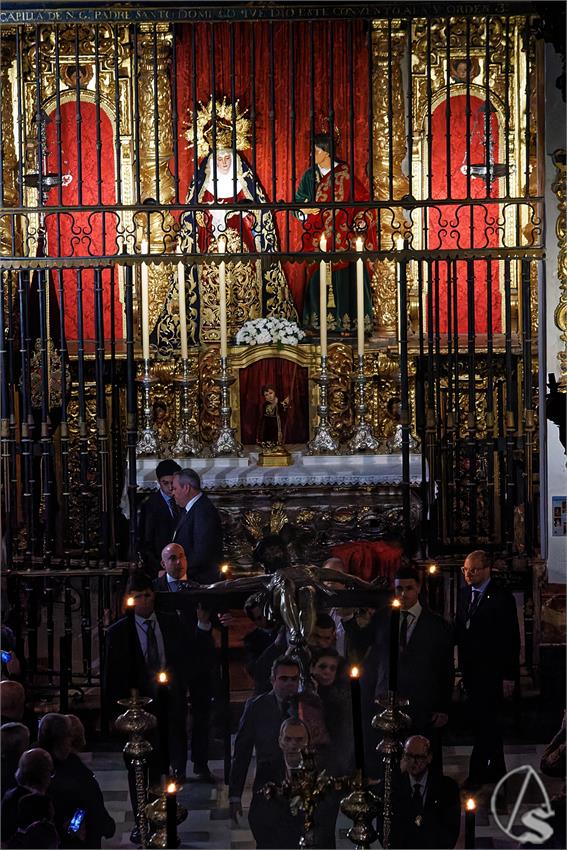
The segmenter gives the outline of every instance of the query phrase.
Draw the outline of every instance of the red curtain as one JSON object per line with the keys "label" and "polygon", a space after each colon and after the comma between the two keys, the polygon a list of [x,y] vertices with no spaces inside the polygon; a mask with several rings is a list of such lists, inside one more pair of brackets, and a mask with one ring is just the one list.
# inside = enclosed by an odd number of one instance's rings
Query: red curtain
{"label": "red curtain", "polygon": [[[439,103],[432,115],[432,197],[440,200],[448,197],[448,180],[447,135],[450,140],[450,188],[452,197],[463,198],[467,196],[467,178],[461,167],[467,166],[467,122],[466,113],[467,99],[465,95],[457,95],[450,98],[450,124],[447,120],[446,102]],[[488,203],[476,206],[446,204],[428,211],[429,245],[430,250],[461,248],[486,248],[499,247],[498,221],[498,205]],[[470,164],[484,164],[486,155],[483,143],[485,131],[485,114],[479,109],[484,106],[484,100],[470,95]],[[487,266],[484,260],[473,263],[475,292],[475,333],[487,333],[488,324],[487,313]],[[446,333],[451,326],[454,333],[454,313],[448,314],[448,286],[447,263],[439,262],[439,302],[434,304],[434,315],[438,313],[440,333]],[[457,261],[457,313],[458,331],[462,334],[468,330],[467,283],[467,261]],[[492,262],[492,331],[498,334],[502,329],[502,301],[499,286],[498,263]],[[487,198],[487,192],[485,179],[470,177],[470,192],[472,198]],[[490,134],[494,144],[493,151],[494,160],[498,161],[498,122],[496,113],[491,113]],[[492,181],[488,198],[498,196],[498,181]],[[469,238],[472,215],[473,239]]]}
{"label": "red curtain", "polygon": [[308,390],[307,369],[282,358],[267,358],[240,370],[240,395],[241,439],[244,444],[256,444],[257,428],[260,418],[264,401],[260,388],[266,384],[274,384],[279,400],[289,397],[289,407],[287,413],[284,435],[285,444],[305,443],[309,439],[308,426],[309,419],[308,404]]}
{"label": "red curtain", "polygon": [[[231,32],[234,39],[235,74],[234,93],[242,108],[255,109],[256,146],[256,173],[269,201],[292,202],[301,176],[309,165],[311,149],[310,128],[311,93],[311,36],[313,40],[313,103],[316,133],[327,129],[331,90],[335,121],[341,135],[335,157],[351,164],[351,142],[356,177],[367,188],[366,166],[369,158],[368,108],[368,62],[367,37],[363,22],[339,22],[334,20],[318,22],[244,23],[205,25],[186,24],[180,27],[177,48],[177,105],[180,124],[180,199],[184,201],[194,168],[194,151],[187,147],[186,131],[191,141],[193,132],[189,116],[193,108],[192,75],[196,69],[196,98],[207,104],[213,90],[216,97],[231,100]],[[292,217],[288,245],[286,213],[278,213],[276,217],[281,250],[301,251],[302,225]],[[293,297],[301,316],[306,276],[306,263],[287,263],[284,267]],[[351,104],[349,72],[350,26],[352,30],[353,91]],[[271,41],[273,42],[274,95],[272,103],[270,69]],[[272,156],[272,112],[274,117],[275,155]],[[252,167],[253,155],[251,149],[242,154]],[[214,48],[215,76],[211,73],[211,53]],[[291,151],[294,144],[296,155],[294,174]],[[331,88],[331,37],[333,41],[332,84]],[[251,76],[252,54],[255,62],[255,75]],[[295,133],[292,122],[291,109],[295,110]],[[354,118],[352,133],[350,123],[351,105]],[[195,47],[196,62],[193,68],[193,43]]]}
{"label": "red curtain", "polygon": [[[59,173],[59,147],[63,172],[72,174],[70,185],[62,187],[61,204],[66,206],[103,204],[109,206],[109,212],[76,211],[59,215],[59,224],[55,215],[47,215],[46,220],[48,243],[48,255],[52,257],[97,256],[116,253],[116,219],[112,208],[116,202],[115,183],[114,141],[112,122],[104,111],[100,110],[100,138],[102,146],[100,177],[100,201],[99,196],[97,157],[97,112],[95,104],[83,100],[80,104],[80,124],[77,123],[77,107],[74,100],[61,104],[60,146],[57,136],[57,126],[52,112],[52,121],[47,125],[48,171]],[[117,279],[112,286],[111,269],[102,271],[103,285],[104,332],[107,339],[111,332],[111,306],[114,301],[114,328],[117,341],[123,338],[122,310]],[[65,305],[65,332],[68,340],[78,340],[77,299],[77,272],[73,269],[65,269],[62,274]],[[84,324],[83,331],[84,340],[95,339],[94,320],[94,270],[84,268],[82,275]],[[81,142],[82,196],[79,200],[79,148],[77,142],[77,129],[79,125]],[[59,205],[59,188],[54,188],[49,192],[48,205]]]}
{"label": "red curtain", "polygon": [[372,581],[378,577],[385,576],[391,581],[395,573],[401,564],[402,550],[382,540],[371,541],[367,540],[363,540],[338,544],[332,547],[331,555],[342,560],[346,571],[367,581]]}

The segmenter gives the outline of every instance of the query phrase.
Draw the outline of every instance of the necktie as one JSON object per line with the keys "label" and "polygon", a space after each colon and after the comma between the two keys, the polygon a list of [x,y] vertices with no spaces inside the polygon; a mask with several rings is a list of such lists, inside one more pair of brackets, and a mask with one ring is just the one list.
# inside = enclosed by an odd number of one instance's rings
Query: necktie
{"label": "necktie", "polygon": [[401,611],[401,621],[399,641],[400,645],[400,650],[403,651],[407,648],[407,637],[409,617],[409,611]]}
{"label": "necktie", "polygon": [[287,719],[290,715],[290,709],[291,705],[289,699],[284,699],[281,704],[281,713],[282,719]]}
{"label": "necktie", "polygon": [[176,519],[178,515],[177,508],[174,498],[175,497],[169,497],[169,507],[171,514],[174,519]]}
{"label": "necktie", "polygon": [[416,813],[417,814],[421,814],[423,810],[423,801],[421,785],[417,783],[413,785],[412,796],[412,804]]}
{"label": "necktie", "polygon": [[178,591],[182,591],[186,589],[187,589],[187,582],[182,580],[178,580],[177,582],[176,580],[176,590]]}
{"label": "necktie", "polygon": [[147,638],[146,659],[146,663],[152,677],[160,668],[160,661],[158,645],[153,620],[145,620],[144,622],[146,629]]}
{"label": "necktie", "polygon": [[472,594],[467,613],[467,619],[470,620],[477,608],[480,601],[481,593],[478,589],[473,588]]}

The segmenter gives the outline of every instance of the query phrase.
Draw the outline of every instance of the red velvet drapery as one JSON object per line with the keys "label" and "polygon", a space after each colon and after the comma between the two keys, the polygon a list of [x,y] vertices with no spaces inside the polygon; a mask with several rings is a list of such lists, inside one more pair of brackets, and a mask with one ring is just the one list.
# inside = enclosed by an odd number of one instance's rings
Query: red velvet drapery
{"label": "red velvet drapery", "polygon": [[[97,157],[97,112],[95,104],[85,101],[80,102],[80,123],[77,122],[77,107],[74,101],[61,103],[60,148],[63,173],[70,173],[72,177],[70,184],[62,187],[61,204],[66,206],[103,204],[109,206],[109,212],[76,211],[60,214],[58,223],[55,215],[46,215],[48,245],[47,254],[52,257],[98,256],[116,253],[116,219],[111,207],[116,203],[115,179],[114,142],[112,123],[104,111],[100,109],[100,137],[102,148],[100,176],[101,180],[99,201]],[[117,341],[123,338],[123,319],[117,279],[113,283],[110,269],[102,271],[104,322],[104,332],[107,339],[111,332],[111,305],[114,301],[114,328]],[[62,274],[65,305],[65,332],[68,340],[79,339],[78,322],[77,270],[65,268]],[[82,272],[83,304],[83,336],[85,340],[95,339],[94,318],[94,270],[85,268]],[[59,173],[59,146],[56,121],[52,120],[47,127],[48,171]],[[77,126],[81,141],[82,195],[79,199],[79,148],[77,142]],[[59,205],[59,189],[54,187],[49,194],[48,205]]]}
{"label": "red velvet drapery", "polygon": [[[466,198],[467,194],[467,178],[461,167],[467,166],[467,121],[466,117],[467,99],[465,95],[457,95],[450,98],[450,124],[447,119],[446,102],[439,103],[432,115],[432,198],[441,200],[448,198],[448,180],[447,136],[450,140],[450,197]],[[428,210],[429,246],[430,250],[460,248],[484,248],[499,247],[498,221],[498,205],[488,203],[476,206],[448,204]],[[485,128],[485,118],[479,107],[484,107],[484,100],[470,95],[470,164],[484,164],[486,155],[483,143]],[[487,333],[487,266],[485,261],[474,261],[475,311],[475,333]],[[446,333],[451,326],[454,333],[454,314],[448,311],[448,278],[446,262],[439,264],[439,302],[433,304],[434,315],[438,315],[439,333]],[[467,261],[457,261],[457,320],[459,333],[466,333],[468,329],[467,288]],[[502,301],[499,286],[498,265],[495,261],[492,265],[492,332],[499,333],[502,329]],[[470,181],[471,198],[487,198],[486,181],[474,176]],[[498,160],[498,122],[496,113],[491,113],[490,134],[494,145],[493,156]],[[498,181],[492,181],[488,198],[498,196]],[[472,215],[473,238],[469,235]]]}
{"label": "red velvet drapery", "polygon": [[262,386],[269,383],[275,385],[279,401],[289,396],[289,407],[287,413],[284,436],[284,442],[288,444],[305,443],[309,439],[308,426],[309,418],[307,369],[282,358],[267,358],[240,370],[241,439],[244,444],[256,444],[257,428],[261,414],[264,400],[261,391]]}
{"label": "red velvet drapery", "polygon": [[[368,160],[368,62],[367,37],[363,22],[345,22],[333,21],[311,22],[196,24],[180,25],[176,54],[177,104],[180,126],[180,200],[184,201],[194,168],[194,150],[187,147],[186,131],[193,138],[189,115],[193,107],[192,76],[196,70],[196,98],[206,104],[214,90],[216,97],[231,100],[231,37],[234,44],[234,96],[240,100],[240,108],[255,110],[255,164],[257,175],[269,201],[293,201],[298,182],[309,164],[311,150],[310,111],[313,105],[316,132],[327,129],[326,120],[332,105],[340,135],[336,156],[350,164],[352,150],[356,177],[367,187],[366,167]],[[278,213],[276,217],[281,250],[302,251],[300,223],[290,216],[290,240],[288,245],[286,213]],[[284,267],[298,311],[302,314],[307,264],[287,263]],[[351,102],[349,76],[350,26],[352,30],[353,89]],[[242,155],[252,167],[254,160],[252,149]],[[211,52],[214,48],[215,78],[211,72]],[[273,98],[270,65],[271,54],[273,58]],[[294,144],[296,153],[295,173],[291,153]],[[313,41],[313,75],[311,71],[311,37]],[[272,113],[275,144],[272,152]],[[295,111],[295,133],[291,113]],[[350,127],[351,104],[354,121]],[[193,64],[193,44],[197,60]],[[313,82],[313,104],[311,94],[311,78]],[[251,73],[253,59],[256,73]]]}

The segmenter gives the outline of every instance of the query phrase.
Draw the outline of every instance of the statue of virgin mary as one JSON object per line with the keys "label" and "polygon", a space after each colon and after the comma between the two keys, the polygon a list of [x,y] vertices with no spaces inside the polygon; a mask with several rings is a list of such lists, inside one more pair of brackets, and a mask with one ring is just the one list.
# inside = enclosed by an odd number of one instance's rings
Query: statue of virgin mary
{"label": "statue of virgin mary", "polygon": [[[281,263],[269,256],[280,249],[272,211],[254,208],[255,203],[266,204],[266,197],[256,176],[239,151],[249,149],[250,121],[239,109],[238,102],[234,105],[224,100],[198,107],[197,151],[205,154],[190,185],[186,199],[187,210],[181,216],[177,252],[206,254],[219,252],[219,238],[224,237],[226,254],[257,254],[252,258],[240,257],[231,262],[228,256],[226,268],[228,337],[234,337],[246,320],[271,316],[297,321],[297,313]],[[218,266],[216,262],[186,263],[187,319],[189,343],[214,343],[220,339]]]}

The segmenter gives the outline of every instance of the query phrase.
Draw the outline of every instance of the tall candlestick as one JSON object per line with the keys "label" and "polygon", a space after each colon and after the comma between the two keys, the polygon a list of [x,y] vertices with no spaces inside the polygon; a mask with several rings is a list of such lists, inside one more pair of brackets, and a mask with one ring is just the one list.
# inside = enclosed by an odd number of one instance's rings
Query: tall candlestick
{"label": "tall candlestick", "polygon": [[[356,267],[357,291],[357,332],[358,356],[363,358],[364,352],[364,294],[363,271],[363,261],[361,257],[357,260]],[[364,243],[360,236],[356,241],[356,246],[358,253],[362,252]]]}
{"label": "tall candlestick", "polygon": [[399,643],[400,605],[399,599],[393,599],[390,623],[389,671],[389,690],[395,693],[397,689],[398,671]]}
{"label": "tall candlestick", "polygon": [[[227,308],[226,285],[226,264],[223,258],[219,265],[219,296],[220,318],[220,350],[221,358],[227,358]],[[226,248],[226,238],[222,236],[218,238],[218,252],[224,254]]]}
{"label": "tall candlestick", "polygon": [[465,815],[465,838],[464,847],[468,850],[473,850],[476,842],[475,829],[476,803],[472,797],[466,800]]}
{"label": "tall candlestick", "polygon": [[[327,357],[327,267],[324,258],[320,263],[320,337],[321,357]],[[326,236],[323,233],[320,240],[320,250],[325,253],[327,246]]]}
{"label": "tall candlestick", "polygon": [[364,751],[362,721],[361,695],[360,684],[360,670],[356,665],[350,668],[350,680],[352,711],[355,758],[355,765],[357,770],[364,774]]}
{"label": "tall candlestick", "polygon": [[177,825],[177,788],[176,784],[172,782],[166,786],[166,848],[175,848],[178,846]]}
{"label": "tall candlestick", "polygon": [[170,769],[169,738],[169,683],[167,673],[161,670],[157,677],[158,684],[157,691],[157,714],[160,752],[160,773],[163,777],[169,775]]}
{"label": "tall candlestick", "polygon": [[135,602],[134,597],[129,596],[126,601],[126,608],[128,652],[128,687],[131,691],[138,688],[138,683],[135,662],[137,655],[136,651],[137,635],[135,617]]}
{"label": "tall candlestick", "polygon": [[[403,299],[401,290],[402,284],[402,278],[400,266],[400,262],[396,261],[396,279],[397,291],[398,313],[398,348],[401,355],[402,320],[407,322],[407,316],[402,316]],[[398,233],[394,238],[396,250],[401,251],[404,247],[404,238]]]}
{"label": "tall candlestick", "polygon": [[[150,356],[149,341],[149,292],[148,267],[147,263],[143,262],[141,268],[141,309],[142,331],[142,342],[143,358],[146,362]],[[141,244],[141,251],[144,256],[148,253],[148,240],[143,240]]]}
{"label": "tall candlestick", "polygon": [[[185,281],[185,264],[181,258],[178,263],[178,288],[179,310],[179,332],[180,338],[181,356],[184,361],[188,358],[187,337],[186,304]],[[176,252],[181,256],[182,253],[179,245]]]}

